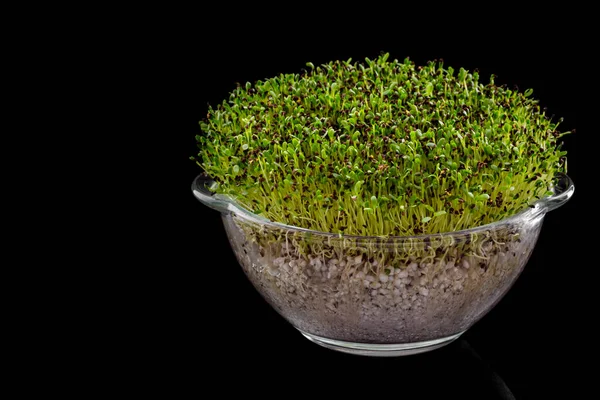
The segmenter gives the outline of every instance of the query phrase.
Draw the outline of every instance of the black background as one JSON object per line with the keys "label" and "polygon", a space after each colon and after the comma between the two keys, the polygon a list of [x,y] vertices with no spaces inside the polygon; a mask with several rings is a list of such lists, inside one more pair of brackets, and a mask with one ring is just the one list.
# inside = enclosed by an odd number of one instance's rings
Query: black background
{"label": "black background", "polygon": [[[545,20],[535,27],[512,15],[501,21],[456,24],[461,28],[429,32],[428,24],[418,27],[390,29],[385,32],[355,25],[331,28],[326,19],[308,27],[277,17],[278,24],[272,25],[268,16],[246,22],[243,13],[238,11],[236,19],[209,29],[197,29],[193,23],[173,28],[162,54],[169,67],[157,70],[164,78],[170,108],[169,139],[177,142],[174,164],[177,171],[169,186],[178,204],[172,215],[174,229],[166,234],[178,241],[168,278],[163,285],[173,306],[167,310],[171,333],[177,337],[172,349],[173,367],[183,383],[201,373],[208,380],[231,377],[232,389],[239,384],[252,394],[268,393],[282,396],[293,393],[315,396],[325,392],[330,395],[392,396],[403,398],[408,391],[426,399],[433,393],[451,398],[501,399],[505,384],[518,399],[536,399],[571,388],[577,343],[582,329],[574,311],[580,302],[575,279],[564,271],[572,266],[582,200],[577,192],[568,204],[548,214],[532,257],[512,289],[496,307],[453,344],[430,353],[400,358],[381,359],[346,355],[313,345],[267,305],[247,280],[230,249],[219,214],[196,201],[189,186],[201,169],[188,158],[198,153],[194,136],[199,133],[198,121],[206,115],[207,105],[220,103],[236,85],[284,73],[299,73],[308,61],[316,64],[352,57],[355,62],[387,51],[400,60],[408,56],[418,64],[441,57],[448,66],[478,69],[484,81],[493,72],[497,83],[534,89],[534,97],[556,117],[564,117],[563,130],[576,129],[577,95],[580,91],[576,76],[582,64],[571,42],[574,29],[565,15],[559,20]],[[577,155],[577,145],[583,132],[564,137],[570,176],[578,187],[581,161]],[[276,389],[277,382],[285,385],[285,390]],[[211,20],[211,14],[205,14],[203,21]]]}

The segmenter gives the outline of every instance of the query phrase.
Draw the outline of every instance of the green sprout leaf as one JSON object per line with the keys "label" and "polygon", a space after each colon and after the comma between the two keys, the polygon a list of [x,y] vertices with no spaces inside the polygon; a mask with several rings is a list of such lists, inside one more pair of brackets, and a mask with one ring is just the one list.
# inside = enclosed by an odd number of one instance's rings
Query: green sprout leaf
{"label": "green sprout leaf", "polygon": [[429,82],[426,84],[425,95],[428,96],[428,97],[432,95],[433,91],[433,83],[431,82]]}
{"label": "green sprout leaf", "polygon": [[476,201],[481,202],[485,201],[489,199],[489,195],[484,193],[484,194],[477,195],[475,198]]}

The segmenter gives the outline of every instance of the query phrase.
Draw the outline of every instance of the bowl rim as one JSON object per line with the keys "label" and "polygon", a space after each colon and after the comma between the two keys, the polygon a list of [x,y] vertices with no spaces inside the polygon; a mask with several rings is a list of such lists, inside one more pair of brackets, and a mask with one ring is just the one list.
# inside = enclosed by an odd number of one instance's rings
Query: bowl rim
{"label": "bowl rim", "polygon": [[544,215],[549,211],[553,210],[563,205],[572,197],[575,188],[572,180],[566,173],[557,174],[556,183],[553,188],[553,194],[540,199],[518,212],[501,220],[471,228],[455,231],[440,232],[433,234],[425,234],[406,236],[372,236],[350,235],[313,230],[273,221],[252,212],[239,204],[232,197],[211,192],[209,187],[216,182],[204,174],[200,174],[192,181],[192,192],[199,201],[207,206],[223,213],[233,213],[245,220],[274,228],[306,233],[313,235],[331,238],[339,238],[359,240],[384,240],[389,241],[412,240],[420,240],[431,237],[454,236],[466,236],[483,231],[495,230],[517,221],[528,221]]}

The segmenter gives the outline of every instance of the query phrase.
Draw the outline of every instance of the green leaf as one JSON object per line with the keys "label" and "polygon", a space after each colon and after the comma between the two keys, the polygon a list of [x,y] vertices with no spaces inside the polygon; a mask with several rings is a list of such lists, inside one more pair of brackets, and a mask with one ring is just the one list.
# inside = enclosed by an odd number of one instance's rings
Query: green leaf
{"label": "green leaf", "polygon": [[438,211],[434,213],[434,217],[438,217],[446,214],[447,212],[443,210],[439,211]]}
{"label": "green leaf", "polygon": [[423,217],[421,222],[424,223],[430,222],[429,221],[433,218],[426,216],[428,217]]}
{"label": "green leaf", "polygon": [[354,186],[354,193],[357,194],[360,190],[364,182],[364,181],[360,180],[362,181],[357,181]]}
{"label": "green leaf", "polygon": [[427,96],[431,96],[433,92],[433,84],[432,82],[428,82],[425,89],[425,95]]}
{"label": "green leaf", "polygon": [[490,196],[488,194],[484,193],[483,194],[477,195],[475,198],[476,201],[479,202],[483,202],[488,200]]}

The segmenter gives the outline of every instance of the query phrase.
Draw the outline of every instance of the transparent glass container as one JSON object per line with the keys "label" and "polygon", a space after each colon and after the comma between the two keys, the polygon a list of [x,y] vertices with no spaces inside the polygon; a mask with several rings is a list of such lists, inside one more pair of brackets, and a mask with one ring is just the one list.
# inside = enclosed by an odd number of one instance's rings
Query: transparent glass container
{"label": "transparent glass container", "polygon": [[396,356],[420,353],[438,348],[456,339],[487,313],[509,290],[525,266],[537,241],[545,214],[565,203],[574,193],[574,184],[565,174],[555,186],[553,195],[540,200],[522,212],[498,222],[466,230],[439,234],[404,237],[374,237],[346,236],[309,230],[270,221],[248,211],[226,196],[215,195],[208,189],[213,181],[199,175],[192,184],[192,192],[200,202],[220,212],[232,249],[249,280],[273,308],[311,341],[331,349],[356,354],[375,356]]}

